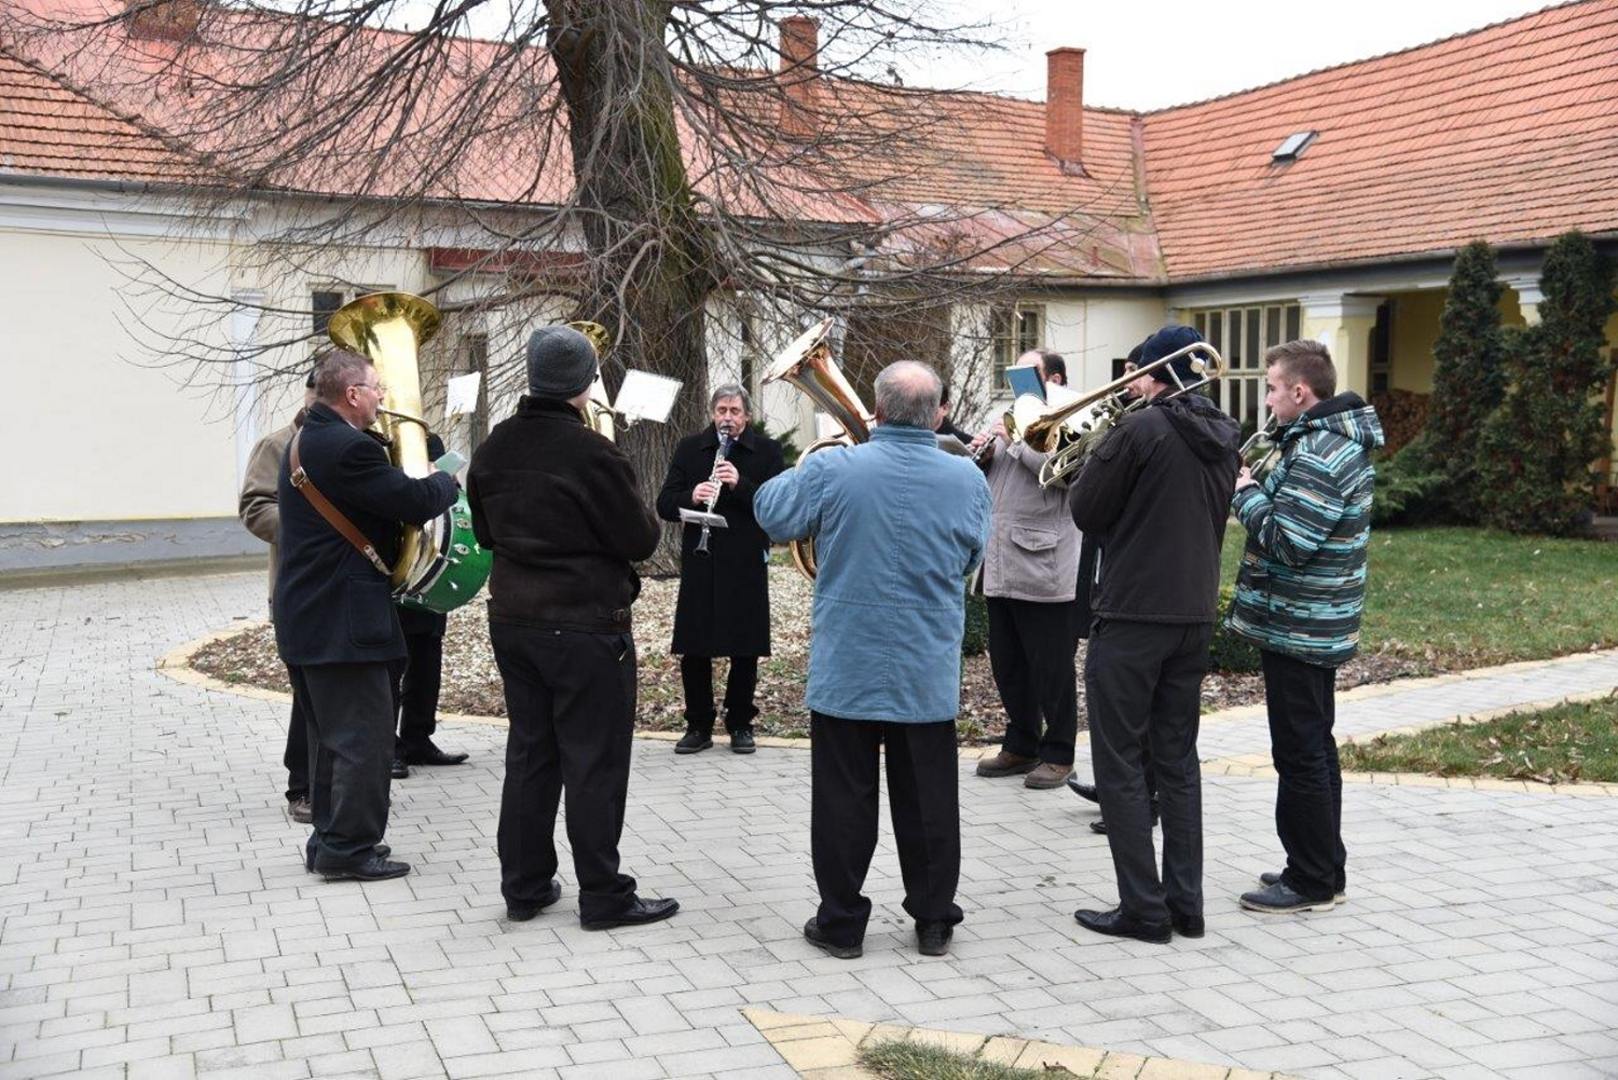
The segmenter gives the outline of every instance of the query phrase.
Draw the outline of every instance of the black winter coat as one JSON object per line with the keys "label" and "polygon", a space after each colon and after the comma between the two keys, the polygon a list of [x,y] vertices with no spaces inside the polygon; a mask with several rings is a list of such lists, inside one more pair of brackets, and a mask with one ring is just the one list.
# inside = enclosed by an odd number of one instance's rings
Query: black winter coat
{"label": "black winter coat", "polygon": [[523,396],[514,415],[498,424],[475,452],[468,476],[468,495],[478,542],[494,552],[488,609],[490,621],[598,633],[630,633],[630,609],[641,582],[632,564],[654,553],[662,533],[657,519],[642,503],[635,471],[627,456],[613,442],[586,427],[579,413],[565,402]]}
{"label": "black winter coat", "polygon": [[1239,464],[1239,426],[1203,395],[1193,393],[1161,401],[1128,416],[1101,442],[1069,487],[1069,506],[1075,523],[1086,536],[1095,536],[1100,547],[1098,581],[1093,597],[1094,613],[1097,618],[1160,623],[1211,623],[1216,622],[1222,541]]}
{"label": "black winter coat", "polygon": [[[714,509],[728,520],[728,528],[711,530],[707,556],[696,552],[701,526],[683,526],[680,588],[670,651],[677,655],[707,657],[757,657],[771,654],[770,617],[766,560],[771,542],[753,517],[752,502],[758,487],[785,469],[781,444],[747,428],[732,446],[728,460],[736,466],[740,477],[735,487],[724,487]],[[692,490],[711,475],[719,441],[716,429],[712,426],[679,442],[657,502],[658,516],[677,523],[680,508],[702,509],[691,501]]]}
{"label": "black winter coat", "polygon": [[[301,665],[387,661],[405,658],[406,649],[388,582],[291,484],[289,457],[283,459],[278,481],[279,531],[279,565],[273,602],[278,651],[285,663]],[[326,405],[317,403],[308,411],[299,442],[300,462],[312,482],[373,544],[382,560],[391,566],[398,556],[400,523],[421,524],[448,509],[459,492],[453,476],[436,472],[423,479],[412,478],[391,464],[380,441],[354,428]]]}

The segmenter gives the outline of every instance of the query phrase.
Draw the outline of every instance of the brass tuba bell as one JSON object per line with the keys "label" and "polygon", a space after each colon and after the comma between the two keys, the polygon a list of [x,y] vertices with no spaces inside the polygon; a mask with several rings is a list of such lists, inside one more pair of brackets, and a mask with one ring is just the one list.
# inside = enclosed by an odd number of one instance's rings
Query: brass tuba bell
{"label": "brass tuba bell", "polygon": [[[437,333],[442,319],[436,307],[423,298],[403,292],[380,292],[360,297],[331,315],[327,334],[336,345],[370,359],[387,391],[376,425],[388,440],[389,459],[409,476],[424,478],[432,471],[427,449],[428,427],[424,420],[418,354],[421,347]],[[417,558],[421,542],[421,528],[408,525],[403,528],[399,555],[389,582],[396,591],[402,586]]]}
{"label": "brass tuba bell", "polygon": [[[797,460],[800,465],[812,453],[829,448],[863,443],[869,439],[874,416],[861,402],[857,393],[837,366],[827,338],[834,321],[828,317],[819,322],[782,350],[763,377],[762,384],[784,380],[796,388],[841,425],[843,431],[813,442]],[[813,538],[789,541],[789,549],[797,569],[812,582],[817,570]]]}

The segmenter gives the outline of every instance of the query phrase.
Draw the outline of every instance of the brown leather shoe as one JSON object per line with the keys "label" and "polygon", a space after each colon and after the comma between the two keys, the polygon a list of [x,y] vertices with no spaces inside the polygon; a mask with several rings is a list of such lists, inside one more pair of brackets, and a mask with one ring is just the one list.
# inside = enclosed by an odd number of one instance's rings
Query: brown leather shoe
{"label": "brown leather shoe", "polygon": [[993,756],[979,759],[976,769],[976,776],[994,778],[1023,774],[1034,770],[1040,763],[1036,757],[1026,757],[1001,750]]}
{"label": "brown leather shoe", "polygon": [[1068,777],[1073,771],[1071,765],[1042,762],[1025,776],[1024,787],[1032,789],[1053,789],[1063,787]]}

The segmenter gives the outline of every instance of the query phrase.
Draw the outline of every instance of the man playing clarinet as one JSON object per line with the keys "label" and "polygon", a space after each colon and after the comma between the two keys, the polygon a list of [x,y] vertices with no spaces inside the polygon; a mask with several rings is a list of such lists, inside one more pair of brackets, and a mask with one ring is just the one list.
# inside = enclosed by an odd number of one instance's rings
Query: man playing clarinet
{"label": "man playing clarinet", "polygon": [[713,658],[730,658],[723,708],[732,752],[754,753],[753,721],[758,711],[754,702],[759,657],[771,654],[767,567],[770,542],[753,517],[753,496],[758,487],[784,469],[781,444],[750,429],[751,399],[745,388],[734,384],[718,387],[709,398],[713,425],[682,440],[674,452],[668,474],[657,501],[657,511],[666,521],[680,521],[680,510],[710,510],[723,517],[725,525],[709,527],[704,545],[702,525],[688,523],[683,527],[681,577],[670,651],[681,658],[687,732],[675,747],[676,754],[692,754],[710,748],[716,715],[713,688]]}

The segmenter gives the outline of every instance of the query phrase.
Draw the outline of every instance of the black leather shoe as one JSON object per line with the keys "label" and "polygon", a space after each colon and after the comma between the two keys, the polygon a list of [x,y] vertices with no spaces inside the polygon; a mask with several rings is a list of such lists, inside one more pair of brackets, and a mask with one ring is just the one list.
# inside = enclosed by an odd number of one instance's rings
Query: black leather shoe
{"label": "black leather shoe", "polygon": [[756,744],[753,732],[749,729],[742,729],[730,734],[730,748],[734,754],[753,754],[756,750]]}
{"label": "black leather shoe", "polygon": [[395,750],[390,767],[390,778],[395,780],[408,778],[410,774],[407,763],[401,751]]}
{"label": "black leather shoe", "polygon": [[468,760],[469,753],[447,753],[438,748],[429,738],[418,743],[407,744],[404,749],[405,764],[421,766],[449,766],[462,764]]}
{"label": "black leather shoe", "polygon": [[581,926],[587,930],[602,930],[651,923],[668,919],[679,910],[679,902],[673,898],[647,899],[637,897],[625,910],[613,916],[589,920],[581,919]]}
{"label": "black leather shoe", "polygon": [[[1259,881],[1266,886],[1280,884],[1283,876],[1282,872],[1265,872],[1260,875]],[[1347,902],[1346,887],[1340,885],[1335,891],[1333,897],[1334,903],[1339,905]]]}
{"label": "black leather shoe", "polygon": [[304,824],[312,824],[312,805],[308,796],[301,796],[288,803],[288,814],[295,823]]}
{"label": "black leather shoe", "polygon": [[1180,936],[1191,938],[1202,938],[1205,933],[1205,922],[1203,917],[1199,915],[1184,915],[1171,912],[1171,923],[1173,931]]}
{"label": "black leather shoe", "polygon": [[[315,850],[312,846],[305,844],[305,866],[306,872],[314,873]],[[379,843],[372,848],[375,855],[385,859],[392,853],[389,845]]]}
{"label": "black leather shoe", "polygon": [[683,755],[697,753],[713,747],[712,734],[693,731],[688,731],[675,745],[675,753]]}
{"label": "black leather shoe", "polygon": [[1066,782],[1068,788],[1078,796],[1092,803],[1099,803],[1099,796],[1097,787],[1092,784],[1085,784],[1080,782],[1073,776],[1069,776]]}
{"label": "black leather shoe", "polygon": [[841,945],[833,942],[826,938],[818,923],[818,917],[812,917],[804,926],[803,935],[806,941],[839,959],[850,959],[862,957],[863,952],[863,944]]}
{"label": "black leather shoe", "polygon": [[1112,936],[1125,937],[1149,943],[1162,944],[1171,941],[1171,926],[1167,923],[1158,924],[1145,922],[1125,913],[1119,907],[1109,911],[1079,910],[1075,912],[1075,920],[1086,929]]}
{"label": "black leather shoe", "polygon": [[[1097,834],[1106,835],[1108,831],[1106,823],[1104,819],[1098,819],[1089,823],[1089,827],[1092,832]],[[1155,802],[1151,805],[1151,823],[1153,827],[1157,826],[1159,819],[1158,808]]]}
{"label": "black leather shoe", "polygon": [[507,917],[511,922],[525,922],[534,918],[542,911],[558,902],[561,896],[561,885],[558,879],[553,878],[547,894],[536,901],[520,903],[507,902]]}
{"label": "black leather shoe", "polygon": [[916,928],[919,953],[928,956],[942,956],[947,954],[953,931],[952,926],[942,922],[918,922]]}
{"label": "black leather shoe", "polygon": [[380,854],[374,854],[363,862],[350,866],[317,868],[327,882],[345,880],[374,881],[391,879],[407,875],[411,869],[409,864],[389,860]]}
{"label": "black leather shoe", "polygon": [[1240,898],[1240,906],[1248,910],[1267,913],[1289,913],[1305,911],[1331,911],[1336,905],[1335,898],[1311,899],[1297,892],[1283,881],[1277,881],[1262,889],[1242,894]]}

